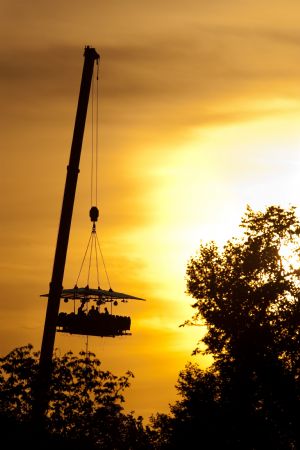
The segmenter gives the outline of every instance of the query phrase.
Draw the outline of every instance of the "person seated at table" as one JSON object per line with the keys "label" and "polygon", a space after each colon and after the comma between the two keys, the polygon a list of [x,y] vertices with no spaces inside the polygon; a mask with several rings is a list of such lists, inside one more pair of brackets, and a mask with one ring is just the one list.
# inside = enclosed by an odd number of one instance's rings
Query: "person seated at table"
{"label": "person seated at table", "polygon": [[94,307],[96,306],[92,306],[89,311],[88,313],[88,317],[92,319],[99,317],[99,311]]}
{"label": "person seated at table", "polygon": [[83,310],[85,303],[86,302],[82,301],[81,304],[78,309],[78,316],[81,317],[85,317],[85,311]]}

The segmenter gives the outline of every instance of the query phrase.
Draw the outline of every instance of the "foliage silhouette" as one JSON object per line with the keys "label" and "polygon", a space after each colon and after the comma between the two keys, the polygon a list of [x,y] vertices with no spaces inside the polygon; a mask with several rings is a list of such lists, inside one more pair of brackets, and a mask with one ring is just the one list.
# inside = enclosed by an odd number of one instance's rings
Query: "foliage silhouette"
{"label": "foliage silhouette", "polygon": [[122,404],[124,400],[123,392],[129,385],[129,381],[134,375],[130,372],[118,377],[107,371],[100,370],[100,362],[93,353],[87,353],[81,352],[78,357],[69,352],[62,356],[53,356],[53,375],[49,395],[50,399],[46,422],[47,433],[43,438],[43,442],[37,442],[35,438],[35,430],[31,424],[31,411],[33,399],[32,394],[37,373],[39,353],[35,352],[30,344],[16,349],[0,360],[0,422],[2,442],[6,440],[12,443],[26,443],[32,446],[43,444],[43,448],[53,447],[60,448],[99,448],[107,450],[132,449],[141,450],[146,448],[147,440],[141,417],[135,418],[132,413],[124,415]]}
{"label": "foliage silhouette", "polygon": [[215,361],[209,369],[201,370],[199,366],[189,364],[180,375],[177,386],[181,399],[173,405],[169,417],[160,415],[152,418],[157,448],[168,449],[218,448],[227,449],[300,449],[299,420],[300,300],[300,225],[294,207],[285,210],[278,206],[270,206],[263,212],[254,212],[249,206],[240,224],[244,232],[242,237],[230,239],[220,251],[214,242],[202,245],[196,257],[191,258],[187,268],[187,292],[196,300],[192,306],[196,310],[189,324],[205,324],[207,331],[194,352],[212,355]]}

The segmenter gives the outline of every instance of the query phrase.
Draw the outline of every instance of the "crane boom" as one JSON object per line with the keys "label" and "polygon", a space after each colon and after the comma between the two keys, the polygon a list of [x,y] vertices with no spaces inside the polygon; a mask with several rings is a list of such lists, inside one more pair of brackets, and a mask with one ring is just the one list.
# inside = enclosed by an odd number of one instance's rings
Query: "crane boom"
{"label": "crane boom", "polygon": [[53,354],[57,321],[59,310],[67,251],[74,204],[79,168],[82,144],[93,72],[94,64],[100,58],[95,49],[87,46],[84,53],[84,62],[77,109],[70,155],[69,164],[67,168],[67,172],[62,206],[55,254],[52,275],[49,292],[40,357],[38,378],[36,386],[35,398],[33,414],[39,421],[44,416],[48,403],[48,390],[51,377],[52,359]]}

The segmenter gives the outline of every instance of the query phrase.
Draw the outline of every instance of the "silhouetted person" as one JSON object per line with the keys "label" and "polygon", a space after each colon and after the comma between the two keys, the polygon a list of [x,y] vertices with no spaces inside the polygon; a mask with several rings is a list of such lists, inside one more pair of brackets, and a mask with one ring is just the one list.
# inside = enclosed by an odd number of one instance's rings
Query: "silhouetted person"
{"label": "silhouetted person", "polygon": [[107,316],[109,313],[109,312],[107,308],[108,307],[105,307],[104,312]]}
{"label": "silhouetted person", "polygon": [[92,306],[88,313],[88,316],[92,319],[99,317],[99,311],[94,307],[96,306]]}
{"label": "silhouetted person", "polygon": [[85,315],[84,309],[83,311],[84,305],[86,303],[82,302],[78,309],[78,316],[80,317],[84,317]]}

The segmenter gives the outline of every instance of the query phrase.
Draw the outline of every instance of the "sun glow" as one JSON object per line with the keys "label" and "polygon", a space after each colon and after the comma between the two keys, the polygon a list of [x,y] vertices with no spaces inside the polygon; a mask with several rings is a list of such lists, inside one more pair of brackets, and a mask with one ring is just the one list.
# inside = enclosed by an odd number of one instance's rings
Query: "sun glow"
{"label": "sun glow", "polygon": [[[200,243],[214,240],[220,245],[240,233],[239,224],[247,203],[254,208],[260,208],[273,203],[285,203],[295,197],[295,191],[299,185],[297,171],[300,166],[300,159],[296,152],[298,141],[296,134],[296,118],[292,115],[277,118],[265,118],[237,125],[192,130],[188,139],[174,148],[162,148],[159,152],[159,165],[149,163],[150,157],[147,148],[143,153],[137,152],[135,173],[143,173],[145,193],[145,201],[143,207],[147,209],[149,221],[138,229],[128,230],[119,237],[123,249],[129,248],[131,257],[141,258],[138,275],[146,282],[147,297],[155,303],[155,311],[148,304],[138,320],[142,328],[156,329],[174,327],[191,316],[193,312],[190,306],[192,299],[186,296],[185,274],[187,262],[195,253]],[[191,334],[194,338],[194,343],[199,337],[199,330],[192,330],[188,333],[181,333],[177,329],[177,334],[180,338],[181,345],[191,349]],[[268,133],[271,128],[276,128],[271,137]],[[275,170],[277,178],[271,178]],[[281,170],[283,162],[286,170]],[[290,150],[286,154],[286,145]],[[283,132],[282,127],[289,132]]]}
{"label": "sun glow", "polygon": [[[64,2],[58,10],[47,0],[34,8],[23,2],[4,0],[3,17],[2,86],[3,128],[1,136],[3,151],[1,226],[2,290],[0,340],[2,353],[30,341],[39,349],[45,314],[45,301],[38,296],[47,291],[53,260],[61,202],[80,79],[82,47],[88,38],[100,53],[99,154],[100,218],[97,229],[112,289],[147,299],[146,302],[119,305],[123,312],[132,316],[132,336],[125,340],[89,339],[90,350],[95,351],[108,369],[121,373],[130,368],[135,374],[131,408],[145,416],[162,409],[166,411],[175,398],[174,387],[178,375],[205,331],[204,327],[178,327],[182,322],[191,318],[193,298],[186,294],[186,268],[189,258],[195,254],[200,243],[214,240],[220,247],[229,239],[242,233],[239,224],[248,204],[255,210],[274,204],[298,206],[300,197],[299,64],[297,40],[299,8],[294,1],[272,9],[268,2],[192,2],[189,8],[179,2],[170,10],[168,2],[159,2],[159,15],[155,2],[134,2],[124,8],[121,2],[93,2],[92,12],[81,2],[70,10]],[[92,225],[88,216],[90,201],[91,128],[87,120],[63,287],[74,287]],[[82,350],[86,344],[85,338],[59,335],[55,344],[62,350]],[[300,266],[289,254],[289,249],[282,248],[282,258]],[[101,287],[107,288],[106,276],[101,266]],[[206,367],[208,360],[199,356],[200,363]],[[94,276],[90,284],[98,284]],[[82,283],[87,279],[84,271]]]}
{"label": "sun glow", "polygon": [[299,270],[300,264],[300,260],[299,245],[295,245],[294,243],[292,244],[283,244],[280,248],[279,254],[281,258],[281,263],[283,267],[287,272],[291,271],[294,272],[295,270]]}
{"label": "sun glow", "polygon": [[[99,231],[105,259],[113,288],[146,298],[146,302],[142,304],[123,305],[132,316],[133,330],[132,341],[124,344],[128,353],[139,354],[142,359],[152,356],[152,368],[160,368],[162,358],[153,356],[154,349],[158,348],[165,357],[175,384],[179,363],[181,369],[205,332],[205,327],[179,327],[185,320],[190,319],[194,311],[191,307],[193,299],[185,294],[186,288],[185,278],[187,262],[196,252],[200,243],[214,240],[221,246],[229,239],[240,234],[239,223],[248,203],[254,209],[275,203],[286,203],[296,200],[300,187],[299,178],[300,160],[298,155],[297,118],[293,111],[279,116],[258,118],[240,123],[190,128],[184,138],[175,143],[141,147],[138,142],[112,163],[104,159],[101,178],[103,198],[100,210]],[[88,217],[81,219],[82,209],[75,212],[73,233],[70,242],[70,256],[69,267],[79,267],[87,237],[89,224]],[[90,343],[113,366],[118,365],[124,356],[112,343],[95,342]],[[147,365],[135,363],[132,367],[137,376],[147,378]],[[202,356],[197,359],[204,368],[211,363],[211,359]],[[277,100],[263,108],[266,112],[275,105],[280,106]],[[85,186],[85,173],[83,164],[80,183]],[[66,280],[74,276],[74,270],[67,269]],[[287,103],[282,106],[288,108],[292,105]],[[79,189],[79,204],[82,196]],[[113,350],[112,356],[106,354]]]}

